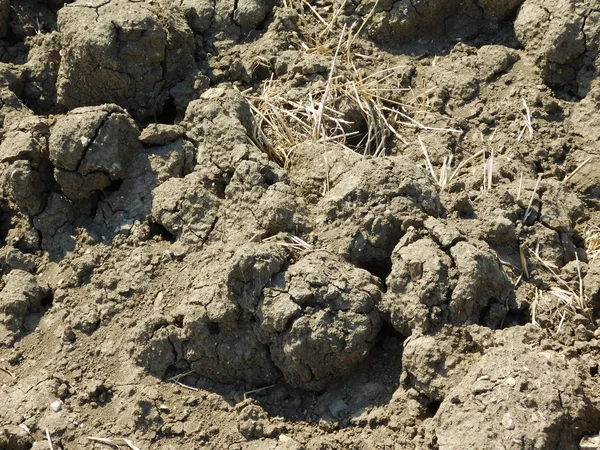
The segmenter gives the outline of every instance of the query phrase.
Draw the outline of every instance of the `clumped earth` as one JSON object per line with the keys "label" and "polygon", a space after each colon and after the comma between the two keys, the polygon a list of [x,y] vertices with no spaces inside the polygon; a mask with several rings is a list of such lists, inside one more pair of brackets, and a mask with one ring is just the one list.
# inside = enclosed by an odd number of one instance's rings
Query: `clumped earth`
{"label": "clumped earth", "polygon": [[310,0],[306,2],[242,0],[0,0],[0,450],[107,448],[174,449],[184,448],[300,450],[349,449],[600,449],[600,133],[600,10],[591,1]]}

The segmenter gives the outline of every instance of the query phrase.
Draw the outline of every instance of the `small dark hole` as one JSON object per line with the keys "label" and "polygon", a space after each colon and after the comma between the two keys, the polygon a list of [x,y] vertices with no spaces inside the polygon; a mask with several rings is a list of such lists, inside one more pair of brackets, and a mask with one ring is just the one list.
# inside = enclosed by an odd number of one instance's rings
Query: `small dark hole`
{"label": "small dark hole", "polygon": [[149,225],[150,231],[150,237],[159,236],[163,240],[172,243],[176,241],[176,237],[165,228],[165,227],[158,223],[152,221]]}
{"label": "small dark hole", "polygon": [[183,328],[183,317],[182,315],[178,315],[174,317],[174,320],[173,325],[178,328]]}
{"label": "small dark hole", "polygon": [[41,305],[46,311],[50,309],[53,303],[54,297],[54,295],[52,291],[50,291],[47,296],[42,299],[41,304]]}
{"label": "small dark hole", "polygon": [[218,335],[220,332],[220,327],[218,323],[216,322],[210,322],[208,326],[208,330],[211,336],[212,335]]}
{"label": "small dark hole", "polygon": [[381,281],[383,291],[385,292],[387,289],[386,279],[390,274],[392,269],[392,265],[391,258],[387,258],[382,261],[375,261],[364,263],[359,265],[360,268],[366,270]]}
{"label": "small dark hole", "polygon": [[177,108],[173,98],[169,97],[166,100],[160,112],[157,116],[156,119],[158,123],[167,124],[174,124],[176,118],[177,112]]}
{"label": "small dark hole", "polygon": [[439,401],[431,401],[427,406],[427,412],[428,416],[432,417],[435,416],[435,415],[439,409],[441,402]]}
{"label": "small dark hole", "polygon": [[589,370],[591,376],[595,376],[598,375],[598,367],[596,364],[595,366],[591,366]]}
{"label": "small dark hole", "polygon": [[118,191],[123,183],[123,180],[119,179],[114,181],[108,186],[103,190],[107,193],[110,193]]}

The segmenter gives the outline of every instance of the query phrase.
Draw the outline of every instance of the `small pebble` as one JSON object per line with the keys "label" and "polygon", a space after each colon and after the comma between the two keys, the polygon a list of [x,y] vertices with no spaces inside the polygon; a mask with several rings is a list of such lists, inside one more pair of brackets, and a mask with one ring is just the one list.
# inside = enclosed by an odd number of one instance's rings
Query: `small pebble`
{"label": "small pebble", "polygon": [[62,406],[60,401],[58,400],[54,402],[50,405],[51,410],[55,412],[59,412],[61,410],[61,406]]}
{"label": "small pebble", "polygon": [[508,430],[512,430],[515,429],[515,423],[513,418],[511,414],[509,413],[505,413],[503,417],[502,422],[503,426]]}

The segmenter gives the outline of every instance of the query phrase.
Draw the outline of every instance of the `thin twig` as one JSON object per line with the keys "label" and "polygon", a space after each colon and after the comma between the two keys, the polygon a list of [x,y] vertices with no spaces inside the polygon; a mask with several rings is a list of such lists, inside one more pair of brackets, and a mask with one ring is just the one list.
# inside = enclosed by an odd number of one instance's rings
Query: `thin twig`
{"label": "thin twig", "polygon": [[331,89],[331,84],[335,67],[335,66],[346,28],[346,25],[344,25],[333,59],[330,70],[329,77],[326,84],[325,91],[321,100],[317,114],[317,118],[313,132],[313,137],[315,141],[319,139],[321,135],[321,126],[323,113],[323,109],[328,99],[329,93]]}
{"label": "thin twig", "polygon": [[247,395],[260,392],[271,388],[276,386],[276,384],[274,384],[260,388],[248,391],[244,393],[244,400],[248,399],[247,398]]}
{"label": "thin twig", "polygon": [[195,373],[195,371],[191,370],[189,371],[188,371],[172,377],[166,380],[167,382],[170,381],[177,381],[182,378],[191,374]]}
{"label": "thin twig", "polygon": [[46,427],[45,432],[45,433],[50,449],[50,450],[54,450],[54,449],[50,434],[48,429]]}
{"label": "thin twig", "polygon": [[120,438],[112,439],[97,437],[89,436],[85,439],[98,443],[106,445],[114,446],[118,446],[117,442],[122,441],[126,445],[132,450],[142,450],[134,444],[131,440],[124,438]]}
{"label": "thin twig", "polygon": [[522,272],[525,276],[525,279],[529,279],[529,274],[527,265],[527,261],[524,252],[524,246],[523,244],[519,246],[520,258]]}
{"label": "thin twig", "polygon": [[564,178],[562,182],[566,183],[576,174],[586,165],[590,162],[592,158],[588,156],[588,158],[584,160],[581,164],[568,175]]}
{"label": "thin twig", "polygon": [[522,100],[526,113],[522,114],[524,125],[518,137],[517,142],[520,142],[522,138],[525,131],[526,130],[530,131],[529,132],[529,138],[533,137],[533,130],[530,111],[525,99],[523,97]]}
{"label": "thin twig", "polygon": [[418,140],[426,160],[426,163],[429,171],[435,182],[439,185],[439,181],[436,175],[430,160],[428,152],[422,140],[420,135],[418,135]]}
{"label": "thin twig", "polygon": [[4,372],[13,378],[16,378],[16,376],[11,372],[7,369],[0,367],[0,370]]}
{"label": "thin twig", "polygon": [[542,174],[539,174],[538,178],[537,180],[528,205],[524,215],[523,221],[521,222],[525,223],[527,220],[531,212],[531,208],[540,182],[542,178]]}
{"label": "thin twig", "polygon": [[174,383],[186,389],[193,391],[199,391],[199,389],[194,387],[190,386],[178,381],[174,381]]}

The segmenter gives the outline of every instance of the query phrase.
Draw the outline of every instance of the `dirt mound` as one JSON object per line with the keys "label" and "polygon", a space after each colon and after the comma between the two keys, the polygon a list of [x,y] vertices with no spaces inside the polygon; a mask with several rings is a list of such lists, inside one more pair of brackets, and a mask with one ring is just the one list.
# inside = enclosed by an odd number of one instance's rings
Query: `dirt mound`
{"label": "dirt mound", "polygon": [[369,35],[381,42],[393,46],[410,42],[431,40],[442,36],[446,39],[462,39],[472,37],[484,32],[496,31],[500,23],[513,15],[524,0],[512,0],[500,3],[491,1],[461,1],[457,0],[444,2],[432,0],[419,0],[417,1],[385,2],[363,2],[355,9],[351,9],[349,15],[364,16],[373,15],[372,23],[368,27]]}
{"label": "dirt mound", "polygon": [[[195,277],[188,298],[171,313],[182,326],[171,325],[164,319],[150,318],[141,325],[134,347],[139,362],[157,376],[163,377],[171,365],[189,367],[198,373],[216,380],[230,382],[241,379],[255,384],[272,383],[282,376],[292,385],[308,389],[323,390],[334,376],[345,374],[368,353],[381,326],[381,320],[375,307],[381,295],[377,286],[366,272],[352,268],[326,253],[312,253],[287,267],[288,259],[280,245],[246,245],[233,252],[221,250],[205,260],[199,273]],[[328,286],[329,279],[336,279],[336,286]],[[221,275],[215,278],[215,267]]]}
{"label": "dirt mound", "polygon": [[[174,6],[140,3],[112,0],[108,2],[75,2],[59,10],[57,27],[60,32],[62,53],[57,82],[57,102],[68,109],[106,103],[115,103],[129,110],[137,119],[154,117],[162,111],[170,91],[194,69],[195,42],[182,10]],[[90,34],[89,29],[97,30]]]}
{"label": "dirt mound", "polygon": [[546,3],[538,0],[490,1],[311,1],[307,2],[170,0],[0,1],[0,399],[0,449],[91,447],[254,449],[332,449],[589,448],[600,432],[598,360],[600,353],[600,211],[598,79],[599,15],[595,6],[568,0]]}

